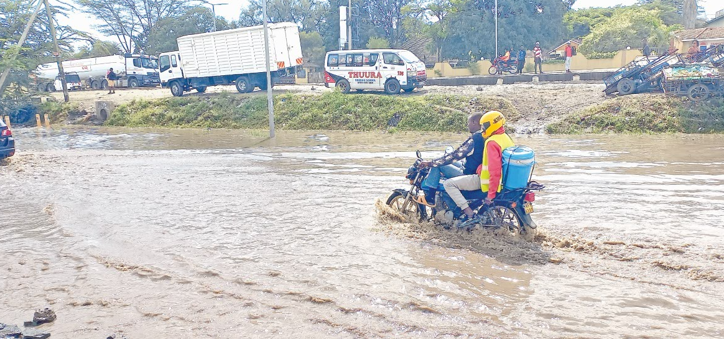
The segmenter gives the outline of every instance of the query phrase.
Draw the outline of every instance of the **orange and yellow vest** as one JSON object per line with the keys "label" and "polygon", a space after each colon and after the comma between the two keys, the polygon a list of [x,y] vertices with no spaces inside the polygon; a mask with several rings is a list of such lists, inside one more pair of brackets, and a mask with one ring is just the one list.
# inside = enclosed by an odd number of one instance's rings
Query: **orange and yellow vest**
{"label": "orange and yellow vest", "polygon": [[[496,141],[501,148],[501,152],[510,147],[514,146],[514,143],[510,137],[505,133],[502,134],[496,134],[489,137],[485,140],[485,144],[483,154],[483,160],[480,174],[481,188],[483,192],[488,192],[489,186],[490,173],[488,169],[488,155],[487,157],[488,143],[491,141]],[[503,187],[503,175],[501,172],[501,177],[497,192],[501,192]]]}

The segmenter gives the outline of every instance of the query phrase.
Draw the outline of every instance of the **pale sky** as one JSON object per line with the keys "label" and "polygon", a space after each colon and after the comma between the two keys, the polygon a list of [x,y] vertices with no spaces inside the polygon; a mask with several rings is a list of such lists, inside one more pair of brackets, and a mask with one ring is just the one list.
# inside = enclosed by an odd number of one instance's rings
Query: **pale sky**
{"label": "pale sky", "polygon": [[[222,16],[228,20],[237,20],[243,8],[247,6],[249,0],[212,0],[213,3],[226,3],[229,5],[216,6],[216,11],[217,15]],[[70,25],[79,30],[91,32],[98,36],[93,27],[98,22],[77,11],[69,15],[69,18],[59,18],[60,24]],[[577,0],[574,6],[575,9],[594,7],[608,7],[618,5],[631,5],[637,2],[635,0]],[[699,4],[705,8],[707,13],[707,18],[710,19],[714,17],[716,11],[724,9],[724,1],[720,0],[698,0]],[[56,1],[51,0],[51,4]],[[110,38],[106,40],[114,40]]]}

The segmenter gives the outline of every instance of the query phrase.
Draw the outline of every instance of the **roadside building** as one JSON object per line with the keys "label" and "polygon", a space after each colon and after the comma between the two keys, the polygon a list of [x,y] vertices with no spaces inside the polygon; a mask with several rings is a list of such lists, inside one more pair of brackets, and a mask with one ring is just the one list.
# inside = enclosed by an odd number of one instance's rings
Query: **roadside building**
{"label": "roadside building", "polygon": [[724,27],[724,9],[717,11],[715,17],[715,18],[711,20],[706,23],[705,27],[710,28],[720,27]]}
{"label": "roadside building", "polygon": [[565,51],[566,47],[569,42],[571,43],[571,47],[575,50],[578,50],[579,47],[582,42],[582,40],[578,38],[574,39],[572,39],[564,42],[550,51],[549,54],[549,58],[554,59],[565,59]]}
{"label": "roadside building", "polygon": [[695,40],[699,42],[700,49],[704,50],[709,47],[724,44],[724,27],[706,27],[704,28],[690,29],[678,31],[674,34],[673,47],[677,48],[680,53],[685,53],[690,47]]}

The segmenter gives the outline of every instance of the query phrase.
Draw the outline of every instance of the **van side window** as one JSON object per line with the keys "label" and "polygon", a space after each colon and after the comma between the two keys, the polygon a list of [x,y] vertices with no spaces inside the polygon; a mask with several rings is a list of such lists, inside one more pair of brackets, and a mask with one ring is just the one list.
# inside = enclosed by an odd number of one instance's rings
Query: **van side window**
{"label": "van side window", "polygon": [[170,62],[168,54],[163,56],[161,56],[159,60],[160,61],[159,66],[160,64],[160,71],[163,72],[169,69],[170,67]]}
{"label": "van side window", "polygon": [[369,55],[367,63],[367,65],[371,66],[375,66],[377,63],[378,57],[379,59],[379,54],[376,53],[374,54]]}
{"label": "van side window", "polygon": [[171,55],[171,63],[172,67],[177,67],[177,62],[176,55]]}
{"label": "van side window", "polygon": [[328,55],[327,66],[334,67],[338,66],[338,55],[336,54],[330,54]]}
{"label": "van side window", "polygon": [[404,65],[404,63],[402,60],[397,54],[393,53],[383,53],[383,59],[385,64],[392,65]]}
{"label": "van side window", "polygon": [[346,66],[354,66],[353,57],[353,55],[352,54],[348,54],[346,60]]}
{"label": "van side window", "polygon": [[363,58],[363,54],[354,54],[353,57],[353,65],[351,66],[357,67],[361,67],[364,65]]}

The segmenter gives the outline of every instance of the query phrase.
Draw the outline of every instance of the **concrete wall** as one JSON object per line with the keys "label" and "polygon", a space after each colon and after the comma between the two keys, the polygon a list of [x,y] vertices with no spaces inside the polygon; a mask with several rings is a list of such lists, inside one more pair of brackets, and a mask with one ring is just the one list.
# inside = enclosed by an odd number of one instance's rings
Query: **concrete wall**
{"label": "concrete wall", "polygon": [[[642,55],[640,50],[621,50],[612,59],[588,59],[580,53],[573,57],[571,68],[573,71],[580,70],[614,70],[622,67]],[[428,78],[445,77],[467,77],[473,75],[467,67],[463,68],[453,68],[447,63],[436,63],[434,68],[427,70]],[[543,72],[561,72],[565,70],[565,65],[562,63],[553,63],[549,64],[543,63]],[[488,69],[491,65],[489,60],[478,61],[478,66],[480,69],[479,75],[488,75]],[[526,65],[533,65],[534,61],[532,57],[526,59]]]}

